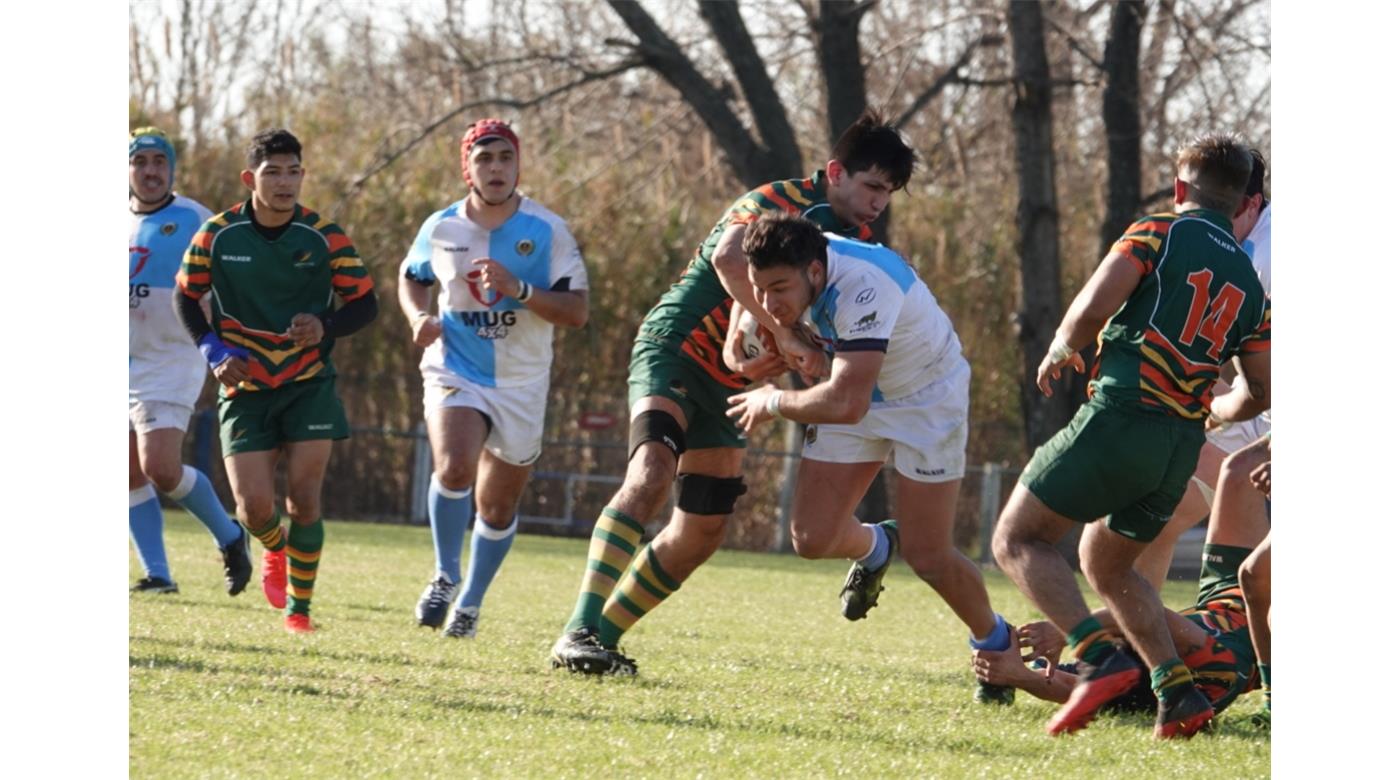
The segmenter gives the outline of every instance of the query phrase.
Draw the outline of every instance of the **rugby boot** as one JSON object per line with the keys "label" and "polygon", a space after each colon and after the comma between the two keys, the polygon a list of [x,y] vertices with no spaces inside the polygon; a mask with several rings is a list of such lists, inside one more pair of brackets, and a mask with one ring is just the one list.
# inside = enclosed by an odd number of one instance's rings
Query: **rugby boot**
{"label": "rugby boot", "polygon": [[889,554],[883,565],[876,569],[869,569],[857,562],[852,565],[840,595],[842,603],[842,614],[847,620],[854,621],[865,618],[869,610],[877,606],[878,596],[883,589],[882,580],[899,552],[899,537],[897,525],[894,520],[884,520],[876,527],[887,535],[889,542]]}
{"label": "rugby boot", "polygon": [[557,640],[551,651],[551,668],[565,668],[571,672],[595,675],[609,674],[613,669],[615,664],[614,653],[603,647],[598,638],[596,630],[588,627],[581,627],[565,634]]}
{"label": "rugby boot", "polygon": [[437,629],[443,626],[450,608],[457,596],[460,586],[449,581],[440,575],[429,583],[419,600],[415,611],[419,625]]}
{"label": "rugby boot", "polygon": [[284,627],[287,632],[295,634],[307,634],[314,633],[316,629],[311,622],[309,615],[297,613],[292,613],[285,616]]}
{"label": "rugby boot", "polygon": [[249,549],[249,535],[240,527],[240,537],[227,545],[219,548],[223,561],[227,593],[231,596],[235,596],[243,592],[250,580],[253,571]]}
{"label": "rugby boot", "polygon": [[626,656],[618,649],[608,649],[611,662],[611,666],[605,674],[621,676],[636,676],[637,672],[637,666],[635,660]]}
{"label": "rugby boot", "polygon": [[1206,726],[1214,716],[1215,712],[1209,700],[1193,685],[1183,685],[1169,700],[1159,701],[1154,736],[1164,739],[1180,737],[1189,738]]}
{"label": "rugby boot", "polygon": [[286,607],[287,570],[286,551],[285,548],[276,552],[268,550],[263,553],[263,574],[262,579],[263,591],[268,602],[273,607],[280,610]]}
{"label": "rugby boot", "polygon": [[1111,700],[1128,692],[1138,683],[1142,673],[1139,667],[1121,650],[1117,650],[1099,665],[1091,667],[1081,662],[1081,671],[1079,679],[1068,700],[1052,717],[1047,726],[1047,733],[1055,735],[1077,731],[1092,721],[1098,710]]}
{"label": "rugby boot", "polygon": [[178,586],[172,581],[156,577],[145,577],[135,583],[130,588],[131,593],[145,592],[161,594],[172,593],[178,593]]}
{"label": "rugby boot", "polygon": [[978,703],[985,704],[1010,705],[1014,702],[1015,694],[1015,688],[1010,686],[1001,686],[988,683],[978,680],[973,699]]}
{"label": "rugby boot", "polygon": [[461,638],[475,638],[477,631],[477,626],[479,619],[479,607],[472,606],[464,609],[458,609],[454,611],[453,618],[444,632],[444,637]]}

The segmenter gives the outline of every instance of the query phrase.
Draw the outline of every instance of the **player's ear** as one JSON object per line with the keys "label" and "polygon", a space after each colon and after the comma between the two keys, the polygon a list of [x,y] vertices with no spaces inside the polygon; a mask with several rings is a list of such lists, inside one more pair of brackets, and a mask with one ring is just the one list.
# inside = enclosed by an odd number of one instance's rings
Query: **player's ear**
{"label": "player's ear", "polygon": [[840,161],[833,159],[827,162],[825,170],[828,179],[832,185],[840,185],[844,178],[846,173],[844,167]]}
{"label": "player's ear", "polygon": [[[1238,208],[1232,218],[1237,219],[1245,215],[1250,209],[1256,205],[1256,196],[1245,195],[1241,200]],[[1261,194],[1260,198],[1263,199]]]}
{"label": "player's ear", "polygon": [[254,190],[255,180],[253,171],[245,169],[241,172],[240,177],[243,184],[250,190]]}
{"label": "player's ear", "polygon": [[1187,184],[1178,177],[1174,181],[1174,204],[1180,204],[1186,201],[1187,194]]}

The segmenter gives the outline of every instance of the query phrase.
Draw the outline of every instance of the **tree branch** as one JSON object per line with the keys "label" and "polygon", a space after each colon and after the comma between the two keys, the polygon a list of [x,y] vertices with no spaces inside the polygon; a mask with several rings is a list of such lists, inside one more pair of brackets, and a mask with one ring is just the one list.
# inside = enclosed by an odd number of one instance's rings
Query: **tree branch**
{"label": "tree branch", "polygon": [[946,86],[951,83],[970,84],[968,80],[963,80],[959,73],[961,69],[967,66],[978,48],[982,47],[999,46],[1004,43],[1004,38],[996,34],[984,34],[967,45],[956,60],[927,88],[919,95],[905,112],[893,123],[897,129],[905,126],[926,104],[939,95]]}
{"label": "tree branch", "polygon": [[720,45],[739,83],[764,146],[775,159],[775,163],[788,170],[799,171],[802,161],[800,152],[795,143],[796,137],[773,83],[747,29],[735,2],[699,2],[699,12],[709,26]]}
{"label": "tree branch", "polygon": [[1073,33],[1063,28],[1052,19],[1046,18],[1046,24],[1066,39],[1071,49],[1085,58],[1097,69],[1101,71],[1106,70],[1106,64],[1101,60],[1096,58],[1093,53],[1084,46]]}
{"label": "tree branch", "polygon": [[676,43],[635,0],[608,0],[610,6],[639,40],[633,45],[647,67],[653,70],[677,90],[684,101],[689,104],[719,144],[737,177],[749,186],[791,175],[792,171],[773,164],[765,150],[750,135],[729,104],[729,96],[706,79]]}
{"label": "tree branch", "polygon": [[606,79],[643,65],[639,59],[628,59],[604,70],[589,72],[575,80],[525,100],[497,97],[471,101],[461,104],[436,119],[424,127],[409,141],[380,159],[351,182],[345,193],[329,213],[334,216],[345,202],[351,199],[376,175],[386,169],[425,140],[441,127],[470,109],[489,105],[521,110],[533,107],[588,83]]}

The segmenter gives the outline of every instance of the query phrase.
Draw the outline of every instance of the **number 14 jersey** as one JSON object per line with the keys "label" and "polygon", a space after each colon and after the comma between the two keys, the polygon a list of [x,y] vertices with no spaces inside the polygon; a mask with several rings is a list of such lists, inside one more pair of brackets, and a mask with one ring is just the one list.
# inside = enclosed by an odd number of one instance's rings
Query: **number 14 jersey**
{"label": "number 14 jersey", "polygon": [[1136,289],[1103,329],[1090,387],[1091,395],[1103,394],[1107,400],[1134,404],[1187,419],[1204,419],[1221,365],[1239,354],[1267,350],[1270,346],[1270,303],[1249,257],[1234,239],[1230,222],[1219,212],[1204,209],[1147,216],[1132,224],[1111,250],[1131,255],[1143,275]]}

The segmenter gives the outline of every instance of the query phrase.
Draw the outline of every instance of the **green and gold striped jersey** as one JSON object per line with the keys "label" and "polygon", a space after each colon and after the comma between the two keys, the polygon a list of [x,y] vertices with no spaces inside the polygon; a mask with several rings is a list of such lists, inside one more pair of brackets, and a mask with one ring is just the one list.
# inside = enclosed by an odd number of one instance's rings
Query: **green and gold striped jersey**
{"label": "green and gold striped jersey", "polygon": [[1204,209],[1148,216],[1132,224],[1111,250],[1132,256],[1143,277],[1121,309],[1112,316],[1102,331],[1089,392],[1111,401],[1134,405],[1191,420],[1205,419],[1221,365],[1239,354],[1267,350],[1270,346],[1270,304],[1248,255],[1235,241],[1230,221],[1218,212]]}
{"label": "green and gold striped jersey", "polygon": [[330,358],[331,338],[309,347],[297,347],[286,334],[296,313],[319,315],[334,308],[334,295],[347,302],[370,293],[373,282],[349,238],[340,227],[297,203],[294,218],[271,240],[253,223],[251,201],[246,201],[210,218],[196,233],[186,253],[176,281],[183,294],[196,300],[212,293],[211,311],[215,332],[226,342],[249,351],[248,378],[233,390],[222,386],[224,396],[276,388],[291,382],[335,375]]}
{"label": "green and gold striped jersey", "polygon": [[638,337],[662,344],[694,361],[713,380],[729,388],[742,388],[748,381],[727,369],[721,357],[728,326],[732,299],[723,286],[711,259],[722,235],[733,225],[750,224],[769,211],[782,211],[801,215],[816,224],[823,231],[868,241],[871,235],[868,226],[847,226],[836,215],[827,199],[827,178],[822,170],[808,178],[778,181],[763,185],[745,194],[732,204],[700,245],[684,272],[647,315],[640,327]]}

